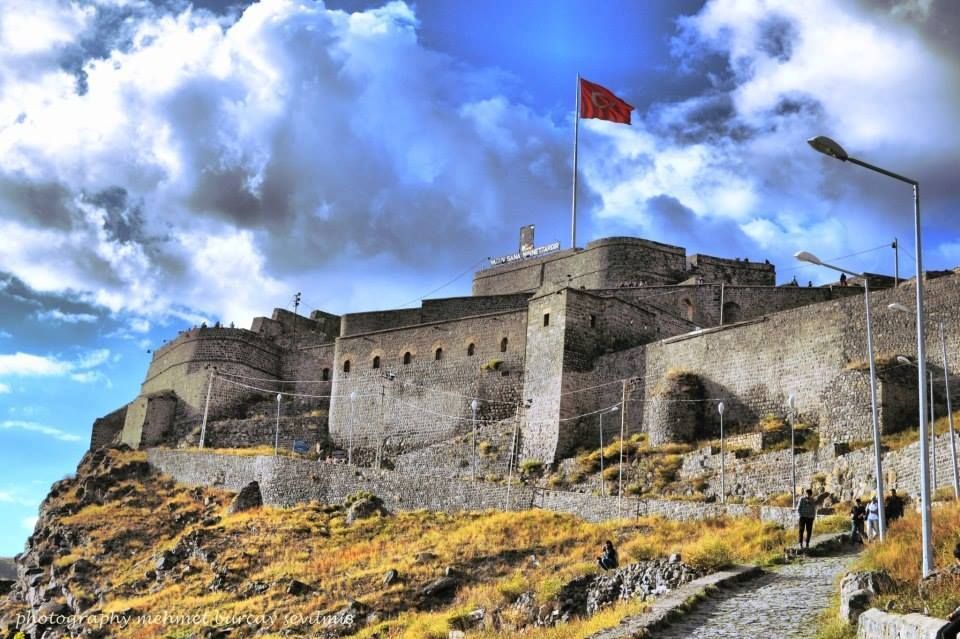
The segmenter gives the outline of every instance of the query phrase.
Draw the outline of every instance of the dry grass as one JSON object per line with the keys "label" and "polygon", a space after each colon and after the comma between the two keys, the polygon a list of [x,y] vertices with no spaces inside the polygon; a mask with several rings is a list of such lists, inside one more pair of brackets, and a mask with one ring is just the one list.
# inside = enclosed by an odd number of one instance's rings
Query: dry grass
{"label": "dry grass", "polygon": [[[216,490],[190,489],[158,477],[124,484],[125,496],[99,505],[89,505],[61,521],[86,541],[56,562],[62,568],[82,558],[97,562],[99,583],[109,580],[113,585],[102,609],[108,612],[133,608],[146,613],[277,614],[279,619],[260,636],[278,636],[292,631],[282,623],[286,614],[333,613],[354,599],[376,610],[383,620],[361,630],[355,637],[444,637],[472,609],[498,610],[505,629],[471,632],[476,637],[521,636],[549,639],[584,636],[641,611],[646,604],[636,601],[621,602],[594,615],[556,628],[531,629],[510,604],[523,592],[534,592],[538,605],[548,602],[568,580],[597,571],[594,560],[604,539],[614,540],[625,562],[680,553],[684,560],[710,571],[738,562],[771,562],[787,543],[785,531],[759,521],[722,519],[691,523],[649,518],[593,524],[570,515],[538,510],[511,513],[495,512],[451,514],[412,512],[368,519],[347,527],[343,508],[311,503],[287,509],[264,508],[228,516],[225,507],[231,495]],[[174,548],[185,536],[198,534],[216,566],[236,578],[236,587],[216,592],[208,588],[215,576],[211,564],[195,556],[180,563],[190,571],[177,578],[143,581],[160,551]],[[448,565],[472,576],[450,601],[433,610],[423,609],[418,590],[442,575]],[[159,626],[132,626],[126,629],[113,628],[111,637],[145,639],[179,636],[172,629]],[[287,595],[284,587],[293,578],[318,588],[302,598]],[[398,570],[401,579],[384,586],[382,576],[390,569]],[[215,525],[204,525],[200,518],[212,509],[220,519]],[[242,590],[256,581],[266,585],[259,595]],[[316,628],[294,628],[294,634],[314,634]],[[76,497],[71,490],[59,500],[62,504]],[[417,560],[421,552],[431,552],[435,559]],[[177,525],[174,518],[185,515],[190,523]]]}
{"label": "dry grass", "polygon": [[957,563],[951,552],[960,540],[960,503],[952,502],[933,509],[934,551],[934,564],[942,572],[938,577],[925,581],[922,594],[919,588],[921,572],[921,554],[920,515],[915,512],[908,512],[903,518],[892,523],[888,530],[887,539],[881,543],[870,545],[858,561],[855,568],[865,570],[884,570],[893,578],[897,588],[896,593],[880,595],[877,606],[883,608],[890,600],[897,612],[923,612],[943,618],[960,604],[960,573],[949,574],[948,568]]}

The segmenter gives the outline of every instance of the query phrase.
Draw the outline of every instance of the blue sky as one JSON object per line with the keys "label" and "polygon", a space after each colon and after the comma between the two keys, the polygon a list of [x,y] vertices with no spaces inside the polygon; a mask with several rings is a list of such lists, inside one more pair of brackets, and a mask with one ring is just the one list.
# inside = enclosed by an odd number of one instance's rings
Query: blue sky
{"label": "blue sky", "polygon": [[[574,84],[578,72],[637,106],[632,127],[589,120],[581,126],[580,241],[612,234],[637,235],[714,255],[772,260],[781,280],[828,281],[829,274],[795,266],[790,255],[802,249],[842,260],[850,269],[892,271],[891,238],[901,237],[904,274],[912,273],[912,199],[907,186],[815,154],[804,141],[815,134],[832,135],[853,155],[919,179],[923,189],[925,260],[930,269],[960,265],[955,174],[960,161],[959,5],[945,0],[828,1],[742,0],[583,3],[572,0],[383,2],[267,0],[258,3],[125,0],[11,0],[0,17],[0,414],[0,521],[0,555],[19,551],[49,484],[73,470],[85,448],[92,420],[135,398],[152,350],[180,329],[205,320],[248,325],[301,290],[306,307],[341,313],[409,304],[490,256],[513,252],[520,225],[536,223],[539,243],[568,242]],[[465,275],[433,296],[466,294],[471,280]]]}

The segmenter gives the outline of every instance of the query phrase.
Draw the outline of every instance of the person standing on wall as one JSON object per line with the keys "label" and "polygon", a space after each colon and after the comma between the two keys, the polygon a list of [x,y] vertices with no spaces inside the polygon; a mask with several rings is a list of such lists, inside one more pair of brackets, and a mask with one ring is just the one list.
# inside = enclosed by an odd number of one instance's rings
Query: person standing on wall
{"label": "person standing on wall", "polygon": [[807,489],[805,495],[800,500],[797,507],[797,511],[799,518],[799,547],[804,548],[804,532],[806,529],[806,548],[809,548],[810,538],[812,534],[813,525],[816,514],[816,503],[812,495],[812,489]]}
{"label": "person standing on wall", "polygon": [[867,518],[867,534],[869,539],[872,540],[879,537],[879,511],[878,500],[875,495],[866,508]]}

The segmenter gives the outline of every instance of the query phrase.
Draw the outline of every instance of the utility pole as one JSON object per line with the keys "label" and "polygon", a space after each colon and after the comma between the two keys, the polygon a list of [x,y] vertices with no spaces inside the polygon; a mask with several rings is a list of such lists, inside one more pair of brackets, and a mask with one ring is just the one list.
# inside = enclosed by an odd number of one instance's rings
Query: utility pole
{"label": "utility pole", "polygon": [[213,383],[217,368],[212,366],[210,373],[203,418],[200,435],[199,448],[203,449],[205,445],[205,435],[208,417],[209,408]]}
{"label": "utility pole", "polygon": [[293,342],[295,347],[296,336],[296,332],[298,320],[298,308],[300,304],[301,300],[301,293],[297,292],[294,296],[294,315],[295,315],[293,327]]}
{"label": "utility pole", "polygon": [[622,382],[621,417],[620,440],[619,462],[618,469],[618,492],[617,513],[618,519],[622,517],[623,479],[624,449],[625,428],[627,387],[627,381],[625,378]]}
{"label": "utility pole", "polygon": [[899,254],[898,239],[894,238],[891,246],[894,250],[895,254],[895,287],[899,285]]}

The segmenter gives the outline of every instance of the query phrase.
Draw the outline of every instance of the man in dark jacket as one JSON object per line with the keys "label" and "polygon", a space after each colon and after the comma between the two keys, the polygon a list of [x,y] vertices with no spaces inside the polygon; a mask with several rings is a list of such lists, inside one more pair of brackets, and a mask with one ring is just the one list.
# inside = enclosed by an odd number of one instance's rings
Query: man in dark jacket
{"label": "man in dark jacket", "polygon": [[807,489],[805,496],[801,498],[797,506],[797,511],[799,518],[799,547],[804,548],[804,532],[806,529],[806,548],[809,548],[809,544],[812,533],[813,525],[816,514],[816,503],[813,498],[811,489]]}

